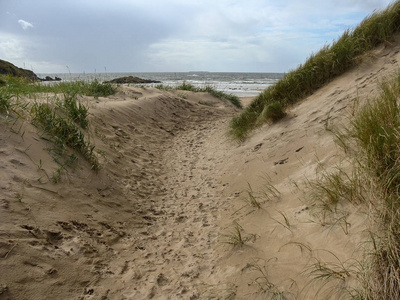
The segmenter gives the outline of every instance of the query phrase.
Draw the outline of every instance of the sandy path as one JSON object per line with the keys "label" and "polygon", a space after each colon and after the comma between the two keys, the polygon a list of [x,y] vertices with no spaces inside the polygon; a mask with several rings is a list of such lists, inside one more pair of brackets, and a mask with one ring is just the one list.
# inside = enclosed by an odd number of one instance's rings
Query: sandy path
{"label": "sandy path", "polygon": [[231,115],[201,113],[191,117],[186,124],[184,130],[165,145],[166,149],[162,156],[164,167],[164,173],[161,178],[163,194],[155,199],[153,216],[149,218],[154,221],[154,225],[147,228],[145,235],[151,237],[145,241],[145,248],[141,256],[137,258],[138,268],[145,274],[136,282],[137,291],[129,296],[137,299],[146,297],[160,299],[197,299],[208,287],[213,282],[212,277],[215,270],[217,258],[214,251],[218,237],[217,219],[223,203],[222,191],[224,187],[219,183],[219,175],[214,172],[216,165],[224,162],[224,153],[215,147],[215,140],[226,140],[227,125]]}
{"label": "sandy path", "polygon": [[[0,299],[44,299],[42,295],[51,295],[51,299],[196,299],[204,289],[203,285],[213,281],[209,278],[215,267],[214,245],[217,238],[216,219],[219,213],[221,188],[213,168],[223,161],[224,152],[216,155],[215,147],[225,136],[228,122],[235,111],[209,95],[186,93],[185,100],[178,96],[153,89],[136,89],[126,88],[114,97],[98,99],[81,99],[90,103],[91,117],[91,140],[96,146],[102,167],[98,173],[92,172],[85,162],[62,171],[59,183],[53,183],[51,177],[59,167],[50,155],[51,143],[41,138],[40,131],[24,121],[20,124],[4,125],[0,134],[0,159],[4,162],[1,174],[0,221]],[[198,105],[199,100],[207,101],[208,105]],[[17,134],[12,126],[21,130]]]}

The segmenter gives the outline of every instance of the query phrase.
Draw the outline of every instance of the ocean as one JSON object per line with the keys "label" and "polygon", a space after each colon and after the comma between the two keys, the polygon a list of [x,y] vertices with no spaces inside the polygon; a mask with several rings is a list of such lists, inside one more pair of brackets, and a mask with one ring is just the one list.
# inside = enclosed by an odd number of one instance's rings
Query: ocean
{"label": "ocean", "polygon": [[[124,76],[135,76],[140,78],[161,81],[163,85],[174,86],[180,85],[184,82],[189,83],[197,87],[211,86],[218,90],[241,97],[251,97],[256,96],[262,91],[273,84],[285,75],[282,73],[246,73],[242,72],[238,73],[222,72],[163,72],[159,73],[155,72],[149,72],[147,73],[71,73],[49,74],[38,74],[39,77],[43,78],[46,76],[54,77],[56,76],[60,78],[64,81],[82,80],[91,82],[96,79],[101,82]],[[147,86],[154,86],[158,84],[144,84]]]}

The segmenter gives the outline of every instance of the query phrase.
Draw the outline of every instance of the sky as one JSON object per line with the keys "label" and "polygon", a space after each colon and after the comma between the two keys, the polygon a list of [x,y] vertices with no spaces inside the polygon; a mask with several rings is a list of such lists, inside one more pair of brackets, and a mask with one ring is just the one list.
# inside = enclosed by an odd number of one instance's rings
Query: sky
{"label": "sky", "polygon": [[353,28],[374,11],[386,8],[393,1],[389,0],[155,0],[143,0],[0,0],[0,58],[37,73],[168,72],[206,71],[215,72],[288,72],[304,62],[309,55],[335,40],[348,28]]}

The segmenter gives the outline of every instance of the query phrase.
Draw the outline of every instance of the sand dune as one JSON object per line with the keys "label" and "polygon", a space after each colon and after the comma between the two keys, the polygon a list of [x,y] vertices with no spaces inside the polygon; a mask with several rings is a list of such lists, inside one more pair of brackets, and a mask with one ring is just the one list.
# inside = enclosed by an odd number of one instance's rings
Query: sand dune
{"label": "sand dune", "polygon": [[[157,89],[124,87],[114,96],[96,99],[81,96],[81,101],[88,104],[91,113],[88,133],[100,159],[101,169],[95,173],[82,158],[62,170],[50,155],[53,145],[27,120],[22,118],[13,123],[1,116],[0,147],[1,170],[0,175],[0,299],[263,299],[269,295],[282,293],[289,299],[337,299],[340,292],[333,294],[330,284],[310,280],[307,270],[318,261],[351,263],[360,256],[359,245],[366,239],[367,217],[361,206],[340,207],[346,222],[332,226],[307,200],[309,196],[307,181],[311,181],[320,173],[339,164],[345,168],[350,164],[335,142],[331,127],[346,125],[358,104],[357,97],[362,101],[377,93],[380,80],[397,72],[400,48],[398,43],[391,46],[378,48],[365,57],[362,64],[331,82],[291,109],[287,117],[278,123],[261,127],[244,143],[238,144],[227,137],[229,121],[238,111],[229,105],[203,93],[161,91]],[[244,245],[231,245],[235,227],[241,231]],[[249,191],[260,203],[261,209],[248,205]],[[354,283],[347,279],[343,285],[350,286]],[[54,183],[54,174],[59,175],[58,182]]]}

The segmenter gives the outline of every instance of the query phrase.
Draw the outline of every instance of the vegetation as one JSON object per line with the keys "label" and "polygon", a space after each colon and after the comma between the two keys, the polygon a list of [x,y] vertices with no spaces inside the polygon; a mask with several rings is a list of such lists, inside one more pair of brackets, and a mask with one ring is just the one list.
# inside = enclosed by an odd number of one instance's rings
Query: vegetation
{"label": "vegetation", "polygon": [[[89,163],[92,169],[97,170],[99,167],[97,157],[94,153],[94,147],[86,138],[83,130],[87,129],[89,125],[88,116],[88,108],[76,99],[79,93],[96,97],[101,96],[106,96],[116,92],[116,88],[110,84],[102,84],[95,80],[91,83],[86,83],[81,81],[51,84],[44,84],[31,81],[25,78],[18,77],[14,77],[10,75],[0,75],[0,113],[6,114],[7,118],[13,113],[19,118],[23,116],[31,115],[33,125],[40,127],[48,137],[55,144],[57,153],[65,156],[66,146],[81,154]],[[54,93],[54,101],[48,97],[47,103],[22,103],[18,102],[18,98],[23,95],[31,98],[35,98],[36,93]],[[64,167],[77,159],[75,155],[66,156],[65,163],[59,161],[59,157],[54,156],[54,158],[61,166],[54,178],[56,183]]]}
{"label": "vegetation", "polygon": [[[324,209],[318,215],[325,215],[325,213],[337,214],[336,206],[347,203],[358,204],[364,203],[370,207],[374,222],[371,228],[371,247],[366,250],[365,261],[355,274],[348,274],[339,270],[329,273],[325,265],[316,264],[314,271],[309,273],[317,278],[331,279],[336,276],[338,278],[351,276],[359,280],[360,284],[358,289],[349,291],[352,299],[399,299],[400,295],[400,163],[400,107],[398,101],[400,94],[400,73],[393,81],[383,84],[381,95],[360,109],[355,118],[351,123],[351,128],[344,133],[340,133],[340,145],[346,149],[347,153],[353,154],[355,159],[355,166],[350,174],[339,168],[334,172],[324,172],[316,182],[312,184],[315,192],[314,203]],[[342,217],[336,220],[335,224],[340,224],[345,232],[348,232],[347,221]]]}
{"label": "vegetation", "polygon": [[11,105],[10,100],[12,96],[12,95],[8,93],[2,89],[0,89],[0,113],[8,112],[8,109],[9,111]]}
{"label": "vegetation", "polygon": [[236,138],[240,140],[244,140],[251,130],[265,122],[271,121],[274,122],[280,119],[285,115],[284,111],[291,105],[311,94],[317,89],[329,81],[348,70],[353,66],[360,62],[360,56],[369,51],[381,43],[386,41],[392,37],[400,28],[400,1],[396,1],[386,9],[382,11],[374,13],[362,21],[360,25],[353,30],[348,30],[336,41],[329,45],[324,46],[319,52],[310,56],[305,63],[301,65],[296,69],[290,72],[274,85],[263,91],[243,112],[240,116],[234,118],[231,122],[231,134]]}
{"label": "vegetation", "polygon": [[64,94],[64,98],[63,102],[60,103],[61,108],[65,109],[67,116],[85,130],[88,126],[88,108],[86,107],[76,100],[76,97],[68,94]]}
{"label": "vegetation", "polygon": [[400,72],[396,79],[383,85],[382,94],[373,102],[363,108],[353,123],[352,137],[356,140],[364,155],[364,160],[360,168],[365,166],[376,186],[374,198],[381,200],[379,204],[375,203],[377,220],[377,229],[372,236],[373,251],[369,258],[370,267],[364,277],[364,292],[368,299],[399,299],[400,293],[400,191],[400,108],[398,101],[400,94]]}
{"label": "vegetation", "polygon": [[79,123],[83,123],[86,127],[88,123],[86,118],[82,118],[81,112],[88,112],[80,103],[78,107],[72,98],[66,98],[63,103],[75,103],[74,105],[66,106],[66,110],[65,115],[59,113],[47,103],[35,103],[32,107],[31,112],[33,119],[33,123],[38,126],[42,127],[45,133],[49,134],[55,145],[61,149],[68,146],[80,153],[90,164],[92,169],[97,170],[99,166],[97,158],[93,152],[94,148],[88,141],[86,141],[84,135],[74,122],[69,116],[78,116]]}
{"label": "vegetation", "polygon": [[162,90],[180,90],[196,92],[206,92],[215,97],[224,101],[228,101],[232,103],[235,107],[242,109],[243,108],[239,98],[237,96],[220,91],[218,91],[214,88],[210,86],[202,87],[204,88],[197,87],[185,81],[182,84],[175,87],[166,86],[161,84],[156,86],[155,87]]}
{"label": "vegetation", "polygon": [[22,77],[16,77],[9,75],[0,75],[0,86],[3,92],[11,94],[18,97],[23,95],[33,97],[37,93],[49,93],[60,94],[81,95],[92,96],[96,98],[100,97],[104,97],[115,94],[118,89],[110,83],[99,83],[96,79],[92,82],[78,81],[50,83],[50,84],[38,82],[34,82]]}
{"label": "vegetation", "polygon": [[240,225],[236,222],[234,222],[231,229],[225,234],[220,235],[224,239],[220,242],[224,243],[229,244],[233,246],[243,246],[247,240],[248,241],[251,237],[252,236],[248,236],[244,237],[242,233],[243,229],[241,225]]}
{"label": "vegetation", "polygon": [[258,286],[260,293],[264,295],[265,299],[275,299],[280,300],[293,299],[293,295],[290,293],[281,291],[276,284],[272,283],[268,270],[268,263],[272,260],[277,260],[275,258],[264,261],[263,266],[260,262],[263,260],[255,261],[249,265],[249,269],[257,273],[257,277],[255,279],[253,283]]}

